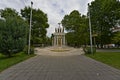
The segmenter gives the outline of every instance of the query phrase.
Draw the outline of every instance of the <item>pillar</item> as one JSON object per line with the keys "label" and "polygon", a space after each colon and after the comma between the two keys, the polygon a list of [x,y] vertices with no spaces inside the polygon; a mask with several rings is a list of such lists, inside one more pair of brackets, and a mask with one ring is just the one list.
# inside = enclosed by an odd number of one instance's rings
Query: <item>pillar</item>
{"label": "pillar", "polygon": [[54,35],[54,47],[56,44],[56,35]]}
{"label": "pillar", "polygon": [[58,47],[58,34],[56,37],[56,44]]}
{"label": "pillar", "polygon": [[52,37],[52,46],[54,46],[54,37]]}
{"label": "pillar", "polygon": [[61,46],[63,45],[63,41],[62,40],[63,40],[61,36]]}
{"label": "pillar", "polygon": [[63,43],[65,46],[65,35],[63,35],[63,40],[64,38]]}

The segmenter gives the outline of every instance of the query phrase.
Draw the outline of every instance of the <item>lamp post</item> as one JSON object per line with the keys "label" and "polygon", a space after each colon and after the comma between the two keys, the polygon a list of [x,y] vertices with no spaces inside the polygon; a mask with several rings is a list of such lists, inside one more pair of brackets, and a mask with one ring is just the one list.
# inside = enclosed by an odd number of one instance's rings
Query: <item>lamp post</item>
{"label": "lamp post", "polygon": [[90,12],[90,7],[88,2],[88,6],[89,18],[89,23],[90,35],[90,44],[91,52],[93,55],[93,51],[92,38],[92,34],[91,25]]}
{"label": "lamp post", "polygon": [[31,42],[31,31],[32,19],[32,10],[33,2],[31,0],[31,6],[30,19],[30,24],[29,33],[29,37],[28,50],[28,56],[30,54],[30,50]]}
{"label": "lamp post", "polygon": [[97,37],[97,34],[95,32],[92,36],[94,40],[93,39],[94,43],[93,41],[94,45],[95,49],[96,47],[96,42],[95,37]]}

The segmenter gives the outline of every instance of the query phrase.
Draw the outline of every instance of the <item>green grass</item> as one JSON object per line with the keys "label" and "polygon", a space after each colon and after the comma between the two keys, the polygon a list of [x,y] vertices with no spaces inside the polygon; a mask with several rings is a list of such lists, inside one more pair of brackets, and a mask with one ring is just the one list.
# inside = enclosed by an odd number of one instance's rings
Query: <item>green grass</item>
{"label": "green grass", "polygon": [[89,57],[90,57],[96,60],[104,63],[109,65],[118,69],[120,69],[120,52],[109,52],[111,53],[107,52],[98,52],[94,54],[95,55],[89,54],[85,55]]}
{"label": "green grass", "polygon": [[8,58],[5,56],[1,54],[0,55],[0,72],[7,68],[8,68],[13,65],[25,60],[33,56],[36,56],[34,54],[30,55],[24,54],[26,53],[20,52],[22,53],[19,53],[10,58]]}

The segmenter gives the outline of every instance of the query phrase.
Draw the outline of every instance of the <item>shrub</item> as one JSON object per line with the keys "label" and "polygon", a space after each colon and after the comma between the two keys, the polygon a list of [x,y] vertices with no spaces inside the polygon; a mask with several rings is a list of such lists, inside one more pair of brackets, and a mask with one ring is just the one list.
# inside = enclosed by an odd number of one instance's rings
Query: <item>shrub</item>
{"label": "shrub", "polygon": [[[30,48],[30,54],[34,54],[34,47],[32,45]],[[22,51],[27,54],[28,54],[28,46],[25,46],[24,50]]]}
{"label": "shrub", "polygon": [[10,57],[14,54],[21,52],[24,48],[26,44],[26,40],[27,30],[26,32],[27,28],[27,25],[24,20],[17,16],[15,17],[8,17],[4,20],[0,20],[0,52],[5,55],[9,57]]}
{"label": "shrub", "polygon": [[[87,46],[89,47],[84,47],[83,49],[86,54],[91,54],[91,47]],[[92,47],[93,51],[93,54],[96,53],[96,47]]]}

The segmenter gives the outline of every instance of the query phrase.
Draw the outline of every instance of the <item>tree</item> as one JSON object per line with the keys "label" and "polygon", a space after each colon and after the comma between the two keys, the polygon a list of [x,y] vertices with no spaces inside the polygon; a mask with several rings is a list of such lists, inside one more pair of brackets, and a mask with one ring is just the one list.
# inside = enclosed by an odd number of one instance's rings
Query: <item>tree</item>
{"label": "tree", "polygon": [[112,39],[114,44],[116,44],[119,48],[120,44],[120,32],[116,32],[115,34],[114,32],[114,35]]}
{"label": "tree", "polygon": [[17,11],[14,9],[8,8],[4,8],[6,9],[2,9],[0,10],[1,16],[1,17],[6,18],[10,16],[12,17],[19,16]]}
{"label": "tree", "polygon": [[51,37],[47,37],[46,40],[46,46],[51,46],[52,44],[52,37],[51,39],[52,35]]}
{"label": "tree", "polygon": [[111,37],[112,33],[111,28],[116,27],[116,24],[118,24],[120,20],[120,9],[119,5],[120,7],[120,2],[117,0],[108,0],[110,1],[106,0],[96,0],[92,2],[89,8],[90,10],[91,18],[92,30],[93,32],[98,34],[97,38],[97,42],[99,45],[100,43],[102,48],[102,45],[110,43],[111,43]]}
{"label": "tree", "polygon": [[78,47],[87,43],[89,38],[88,37],[88,33],[87,29],[88,31],[87,17],[83,15],[81,17],[81,14],[76,10],[72,11],[69,15],[65,15],[63,20],[62,21],[62,26],[66,28],[64,29],[66,29],[68,33],[66,35],[67,40],[67,44],[73,46],[77,46]]}
{"label": "tree", "polygon": [[[32,37],[31,41],[32,39],[32,44],[45,43],[46,43],[46,36],[47,30],[46,30],[49,26],[48,21],[47,14],[46,14],[42,11],[39,9],[31,9],[33,10],[32,19],[32,32],[31,36],[32,34],[31,39]],[[23,18],[24,16],[25,20],[27,20],[28,24],[30,20],[30,12],[31,8],[30,7],[26,7],[23,9],[21,9],[21,14]]]}
{"label": "tree", "polygon": [[[13,56],[12,55],[12,54],[17,53],[21,51],[22,51],[26,44],[26,40],[27,28],[28,26],[24,20],[18,15],[13,15],[16,14],[16,11],[12,9],[8,8],[4,9],[6,10],[1,10],[1,15],[3,19],[0,19],[0,53],[1,53],[8,56],[9,57]],[[10,9],[10,13],[9,11]],[[4,15],[5,14],[7,15]]]}

